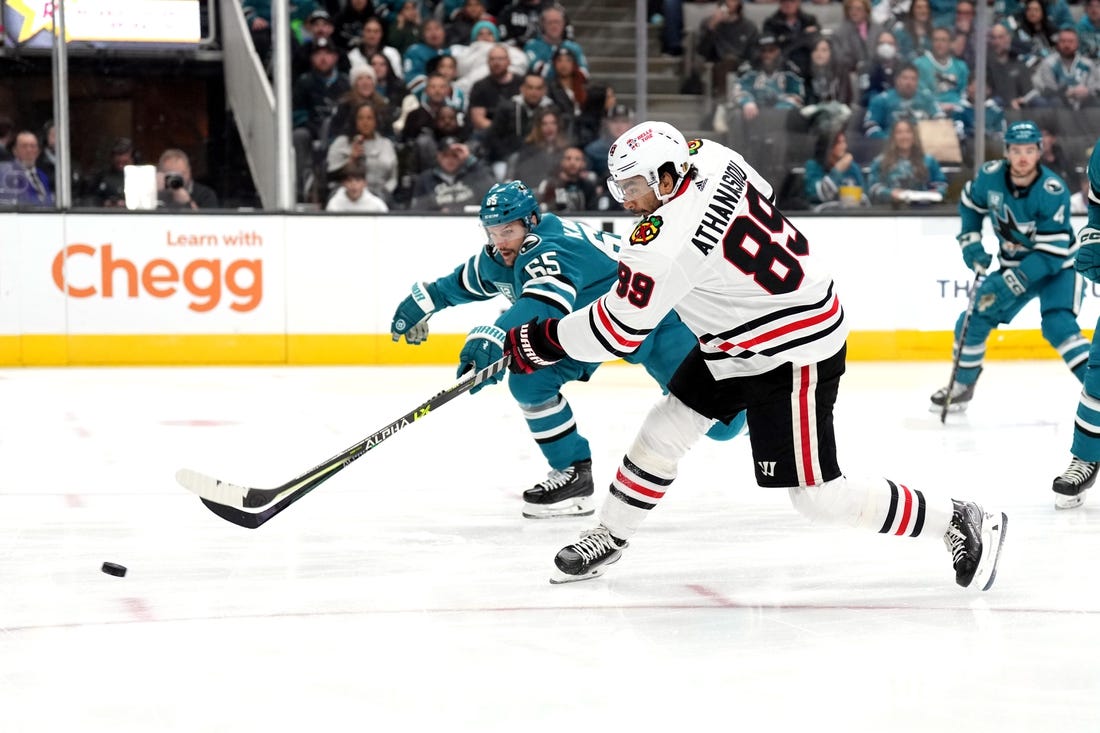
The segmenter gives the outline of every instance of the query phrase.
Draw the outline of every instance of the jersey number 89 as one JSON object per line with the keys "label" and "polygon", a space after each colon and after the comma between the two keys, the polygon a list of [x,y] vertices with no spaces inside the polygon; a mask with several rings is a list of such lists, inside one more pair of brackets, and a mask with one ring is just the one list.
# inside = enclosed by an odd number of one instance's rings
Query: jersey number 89
{"label": "jersey number 89", "polygon": [[[723,252],[726,259],[743,272],[752,275],[755,282],[768,293],[777,294],[789,293],[798,289],[804,277],[804,272],[796,257],[808,255],[808,241],[800,232],[752,186],[747,186],[745,196],[750,216],[738,216],[723,240]],[[785,246],[772,240],[785,232],[787,241]]]}

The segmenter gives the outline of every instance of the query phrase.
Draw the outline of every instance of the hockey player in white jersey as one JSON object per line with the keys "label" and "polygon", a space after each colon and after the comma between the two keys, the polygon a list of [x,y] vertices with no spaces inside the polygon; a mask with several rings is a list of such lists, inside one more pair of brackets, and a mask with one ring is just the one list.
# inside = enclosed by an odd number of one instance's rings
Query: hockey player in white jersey
{"label": "hockey player in white jersey", "polygon": [[950,551],[957,584],[985,591],[993,585],[1008,518],[970,501],[935,498],[891,479],[860,479],[844,476],[837,461],[832,412],[845,362],[847,326],[833,280],[815,261],[808,241],[775,206],[772,188],[737,152],[710,140],[687,141],[676,129],[662,122],[645,122],[624,133],[609,149],[609,188],[625,208],[642,217],[621,254],[618,281],[608,293],[564,318],[534,320],[510,330],[505,343],[512,370],[524,373],[546,367],[565,357],[598,362],[628,355],[669,311],[674,309],[699,341],[669,382],[669,393],[651,409],[618,469],[599,514],[600,524],[557,553],[555,583],[594,578],[619,558],[628,541],[676,479],[678,462],[712,422],[746,411],[756,479],[761,487],[786,488],[795,507],[813,521],[846,525],[897,536],[942,538]]}

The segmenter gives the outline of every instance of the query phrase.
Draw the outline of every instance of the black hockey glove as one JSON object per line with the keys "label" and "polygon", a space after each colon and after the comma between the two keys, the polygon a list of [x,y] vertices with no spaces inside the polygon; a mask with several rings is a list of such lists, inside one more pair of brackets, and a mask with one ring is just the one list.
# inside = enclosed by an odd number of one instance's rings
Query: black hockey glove
{"label": "black hockey glove", "polygon": [[504,353],[511,357],[509,368],[513,373],[528,374],[554,364],[567,356],[557,339],[558,319],[548,319],[541,322],[536,318],[520,326],[510,329],[504,343]]}

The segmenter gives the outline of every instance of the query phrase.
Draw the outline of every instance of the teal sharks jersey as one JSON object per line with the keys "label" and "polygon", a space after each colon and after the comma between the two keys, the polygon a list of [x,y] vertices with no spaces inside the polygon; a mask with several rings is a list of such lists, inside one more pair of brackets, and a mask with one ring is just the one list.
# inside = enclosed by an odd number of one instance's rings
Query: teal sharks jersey
{"label": "teal sharks jersey", "polygon": [[496,325],[505,330],[525,323],[534,317],[560,318],[606,294],[617,277],[617,254],[622,243],[617,235],[548,213],[542,215],[540,222],[528,234],[512,267],[506,266],[490,243],[451,274],[435,281],[447,306],[493,298],[500,293],[514,305],[497,319]]}
{"label": "teal sharks jersey", "polygon": [[999,244],[999,256],[1002,267],[1016,267],[1026,256],[1037,252],[1058,259],[1047,268],[1054,270],[1073,267],[1073,256],[1078,248],[1070,220],[1070,194],[1065,182],[1048,168],[1040,166],[1038,178],[1028,187],[1020,188],[1011,183],[1007,161],[1003,159],[985,163],[975,178],[964,185],[959,204],[962,236],[981,233],[984,219],[988,216]]}
{"label": "teal sharks jersey", "polygon": [[1093,147],[1087,169],[1087,173],[1090,186],[1089,188],[1088,222],[1090,227],[1100,229],[1100,143]]}

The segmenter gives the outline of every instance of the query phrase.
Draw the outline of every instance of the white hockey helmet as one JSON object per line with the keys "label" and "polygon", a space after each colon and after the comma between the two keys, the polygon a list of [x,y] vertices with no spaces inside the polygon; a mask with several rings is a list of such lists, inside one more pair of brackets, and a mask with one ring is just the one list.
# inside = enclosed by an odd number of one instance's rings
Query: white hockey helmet
{"label": "white hockey helmet", "polygon": [[607,182],[608,189],[618,202],[624,202],[624,193],[618,182],[636,176],[642,176],[661,202],[667,201],[672,194],[662,195],[659,190],[660,177],[658,171],[665,163],[670,163],[674,171],[674,181],[677,185],[690,168],[687,140],[675,127],[664,122],[646,121],[631,128],[617,139],[611,146],[608,153],[608,168],[610,175]]}

